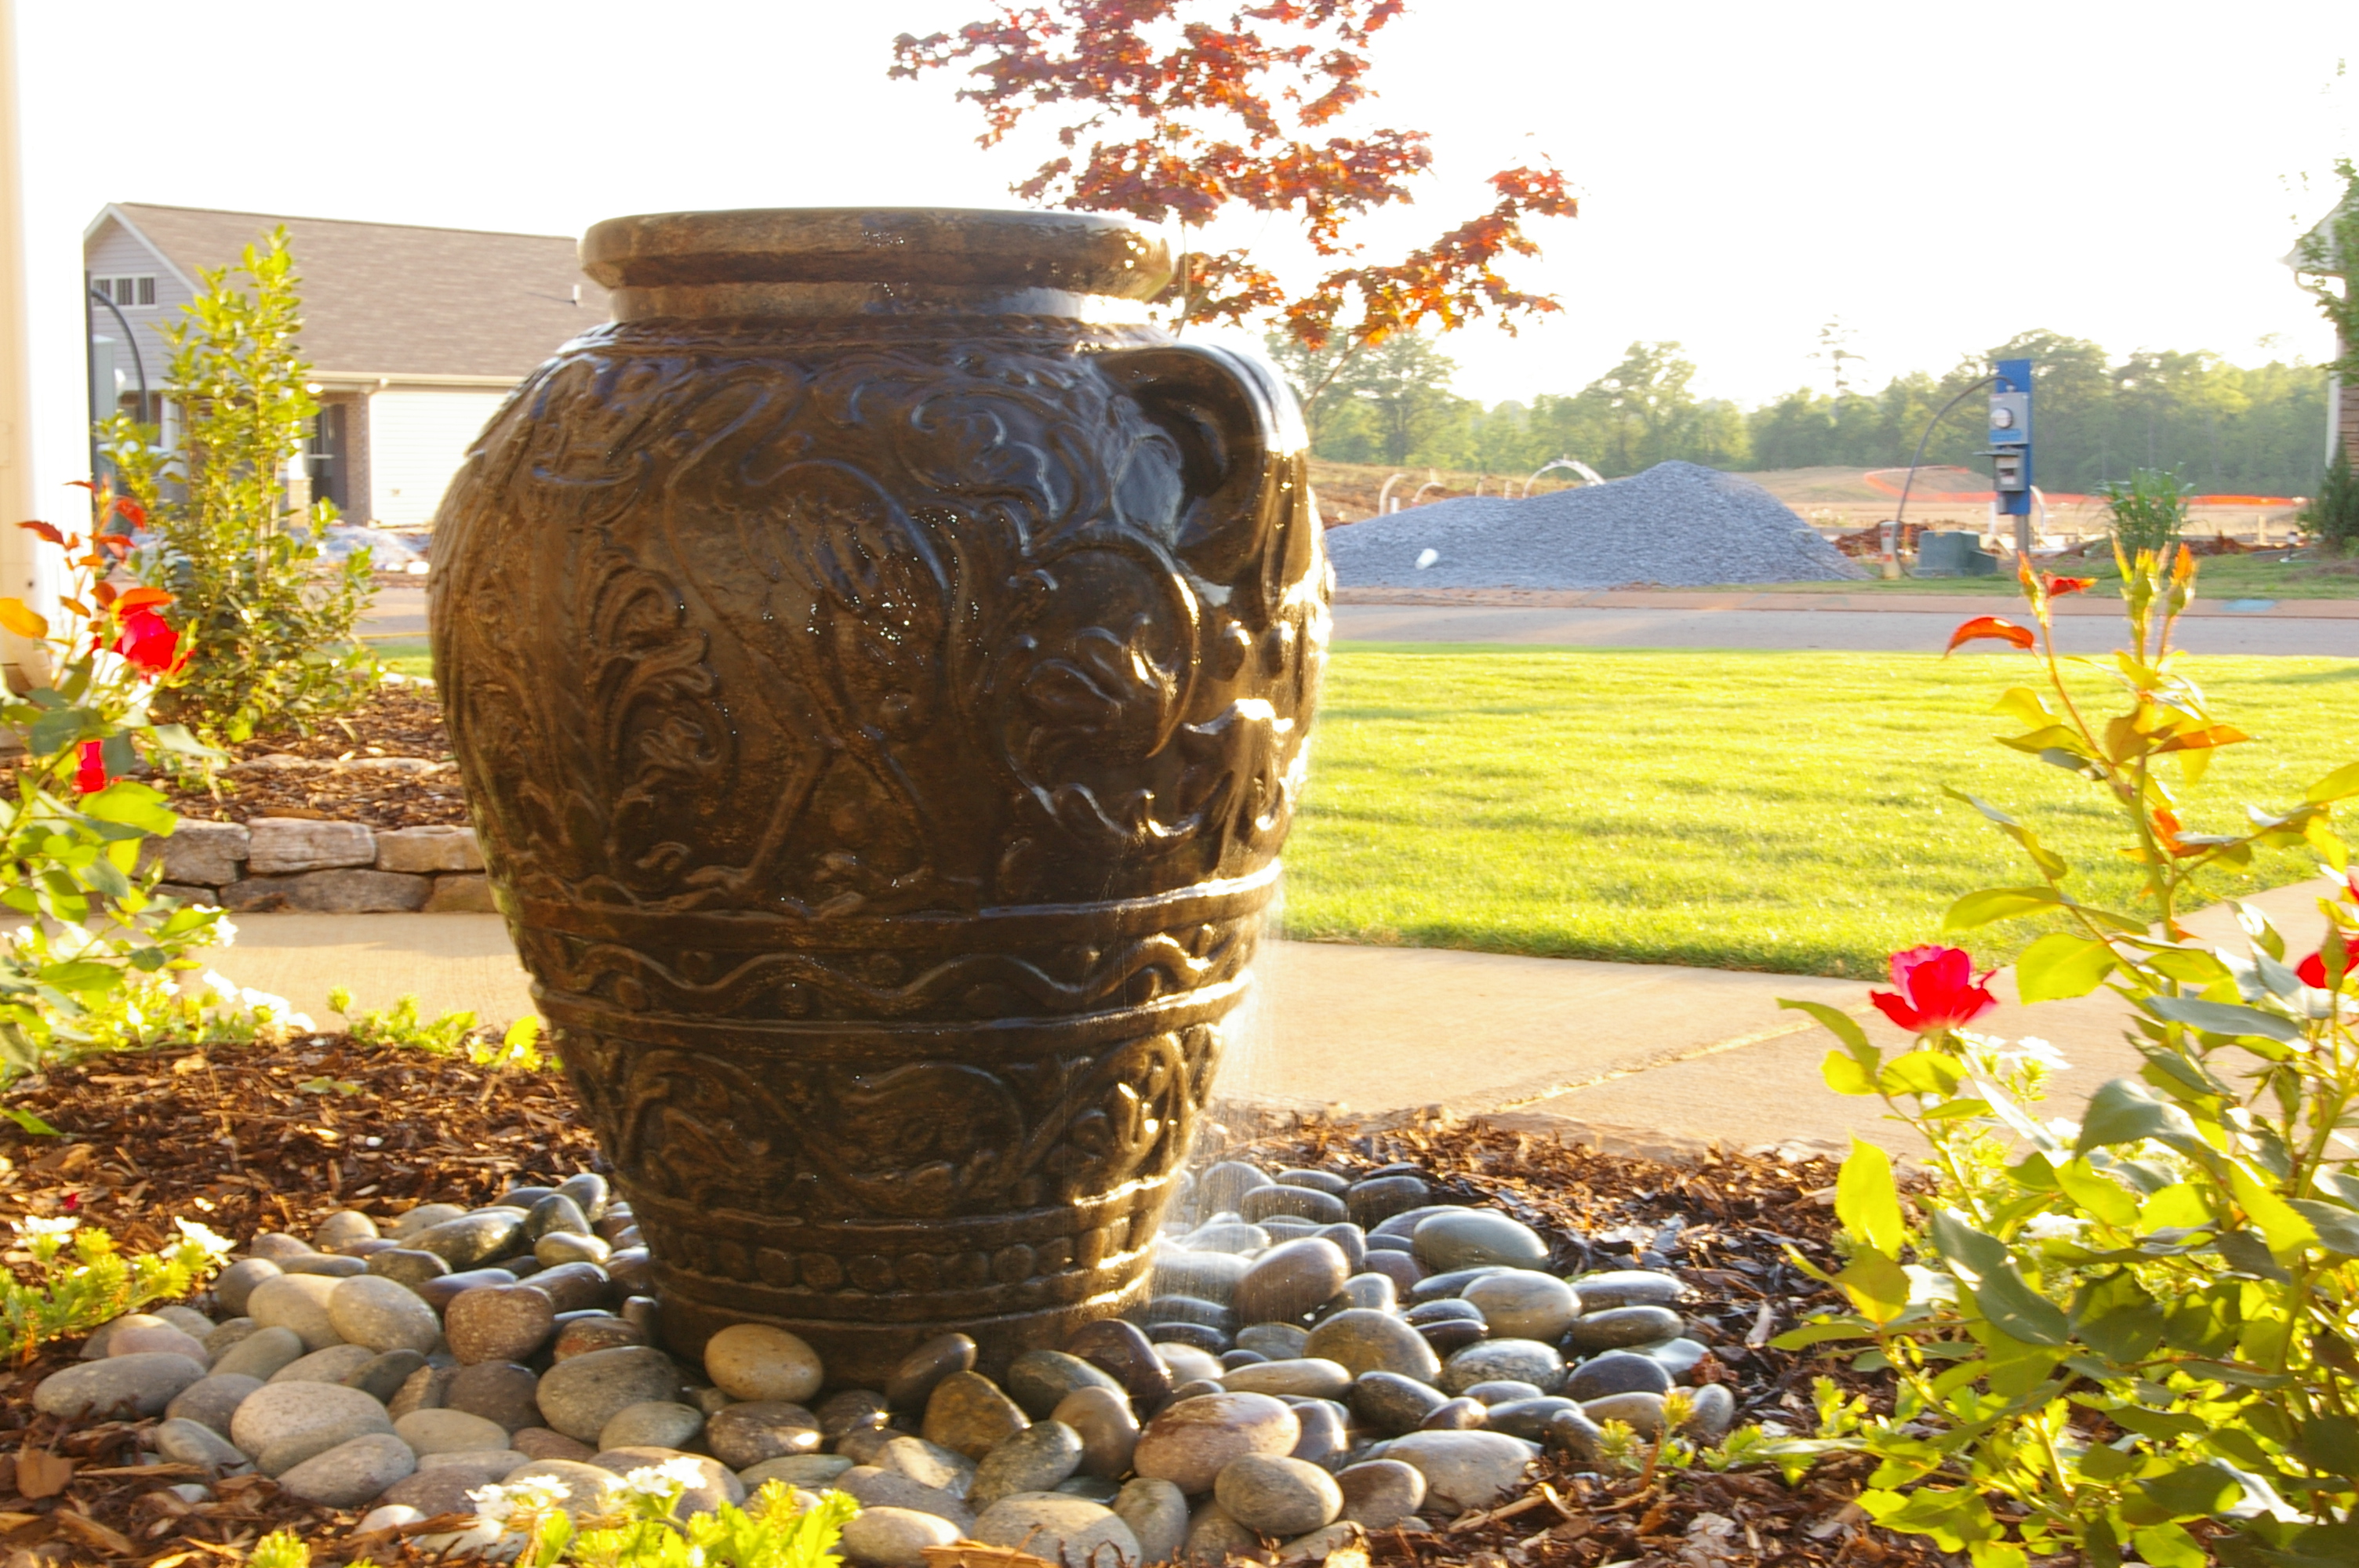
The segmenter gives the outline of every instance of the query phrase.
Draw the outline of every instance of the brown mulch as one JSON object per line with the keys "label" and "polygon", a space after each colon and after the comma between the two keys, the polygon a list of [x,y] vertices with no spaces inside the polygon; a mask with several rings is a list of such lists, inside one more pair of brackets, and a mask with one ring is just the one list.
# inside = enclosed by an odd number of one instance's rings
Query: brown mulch
{"label": "brown mulch", "polygon": [[[198,1218],[242,1242],[262,1229],[306,1233],[331,1211],[352,1206],[387,1216],[420,1200],[482,1201],[523,1180],[547,1180],[602,1162],[558,1075],[475,1068],[462,1058],[312,1035],[281,1047],[183,1049],[105,1056],[18,1081],[5,1099],[60,1130],[49,1139],[0,1121],[0,1216],[79,1214],[138,1250],[168,1239],[174,1217]],[[1811,1427],[1810,1379],[1828,1372],[1873,1394],[1875,1384],[1823,1360],[1762,1345],[1825,1301],[1784,1255],[1788,1245],[1824,1263],[1834,1222],[1821,1198],[1835,1167],[1730,1154],[1685,1168],[1598,1152],[1476,1124],[1423,1122],[1380,1130],[1294,1119],[1213,1130],[1215,1142],[1268,1167],[1313,1162],[1343,1172],[1412,1159],[1448,1192],[1499,1204],[1550,1238],[1560,1268],[1671,1264],[1704,1293],[1685,1310],[1722,1329],[1703,1376],[1730,1386],[1745,1420],[1777,1419],[1798,1433]],[[1769,1472],[1672,1471],[1585,1479],[1551,1455],[1517,1498],[1423,1536],[1388,1532],[1368,1543],[1376,1568],[1688,1568],[1695,1544],[1717,1531],[1715,1564],[1912,1568],[1948,1561],[1919,1541],[1868,1529],[1851,1504],[1865,1472],[1845,1457],[1824,1462],[1795,1489]],[[302,1505],[260,1476],[216,1483],[216,1499],[188,1506],[165,1488],[201,1476],[137,1462],[141,1422],[70,1427],[31,1411],[31,1388],[76,1356],[71,1341],[0,1377],[0,1566],[96,1562],[175,1568],[240,1561],[259,1535],[285,1524],[305,1534],[322,1566],[364,1556],[387,1565],[429,1560],[397,1540],[351,1538],[360,1512]]]}
{"label": "brown mulch", "polygon": [[[265,816],[359,821],[378,828],[467,824],[463,793],[456,772],[447,766],[433,773],[412,777],[354,768],[237,773],[167,787],[172,805],[184,817],[244,823]],[[227,748],[236,762],[276,754],[338,763],[375,757],[408,757],[446,763],[452,755],[437,699],[430,687],[384,686],[361,708],[312,724],[308,732],[278,732]]]}

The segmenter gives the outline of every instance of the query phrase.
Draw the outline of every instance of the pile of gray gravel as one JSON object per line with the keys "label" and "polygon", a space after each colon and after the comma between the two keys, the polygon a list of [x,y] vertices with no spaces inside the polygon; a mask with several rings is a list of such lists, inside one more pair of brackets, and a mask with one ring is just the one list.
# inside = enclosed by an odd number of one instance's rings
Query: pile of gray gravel
{"label": "pile of gray gravel", "polygon": [[1691,463],[1669,460],[1630,478],[1523,499],[1476,497],[1440,502],[1332,529],[1325,535],[1341,587],[1599,589],[1640,584],[1690,588],[1729,583],[1860,579],[1867,575],[1757,483]]}

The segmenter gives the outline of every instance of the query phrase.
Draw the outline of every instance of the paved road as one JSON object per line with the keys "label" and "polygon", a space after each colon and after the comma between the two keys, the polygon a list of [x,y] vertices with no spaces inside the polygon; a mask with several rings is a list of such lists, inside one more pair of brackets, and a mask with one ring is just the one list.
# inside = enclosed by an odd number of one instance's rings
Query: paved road
{"label": "paved road", "polygon": [[[1595,647],[1939,652],[1962,618],[1955,611],[1542,608],[1347,604],[1335,607],[1336,635],[1343,640],[1420,643],[1484,643]],[[2250,619],[2212,616],[2181,620],[2177,643],[2196,654],[2291,654],[2359,657],[2359,621],[2276,617],[2256,613]],[[2059,644],[2071,653],[2106,653],[2119,644],[2122,623],[2109,617],[2072,617],[2059,620]],[[1992,611],[2018,619],[2015,606],[1997,605]],[[1986,651],[2004,647],[1991,643],[1973,645]]]}

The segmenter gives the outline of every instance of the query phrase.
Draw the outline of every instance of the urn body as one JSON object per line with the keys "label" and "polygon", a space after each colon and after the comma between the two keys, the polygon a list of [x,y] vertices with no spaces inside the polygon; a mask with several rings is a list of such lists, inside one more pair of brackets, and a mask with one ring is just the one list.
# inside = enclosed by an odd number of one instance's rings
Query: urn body
{"label": "urn body", "polygon": [[975,1335],[989,1368],[1142,1300],[1152,1239],[1219,1062],[1223,1021],[1241,998],[1296,796],[1328,633],[1328,577],[1291,395],[1257,361],[1171,342],[1136,318],[1168,266],[1156,242],[1113,220],[1046,214],[815,211],[674,215],[602,223],[583,240],[585,267],[614,291],[617,320],[583,334],[527,380],[485,429],[442,505],[429,589],[440,697],[490,871],[557,1047],[650,1247],[666,1339],[686,1353],[731,1322],[775,1322],[812,1342],[836,1383],[873,1385],[908,1346],[950,1327]]}

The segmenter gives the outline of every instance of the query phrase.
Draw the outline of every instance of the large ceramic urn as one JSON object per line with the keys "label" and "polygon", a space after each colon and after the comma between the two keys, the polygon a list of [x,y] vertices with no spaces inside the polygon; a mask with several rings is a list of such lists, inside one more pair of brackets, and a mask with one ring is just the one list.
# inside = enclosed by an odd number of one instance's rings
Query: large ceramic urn
{"label": "large ceramic urn", "polygon": [[443,709],[494,882],[557,1045],[652,1251],[665,1338],[685,1354],[733,1322],[783,1325],[820,1349],[834,1383],[873,1386],[911,1345],[951,1327],[976,1336],[987,1368],[1143,1302],[1151,1244],[1242,995],[1300,781],[1328,629],[1327,577],[1297,411],[1284,384],[1251,359],[1170,340],[1144,322],[1169,265],[1159,242],[1114,219],[998,211],[808,210],[677,214],[607,221],[582,242],[585,270],[612,290],[615,315],[531,375],[489,425],[443,503],[429,591]]}

